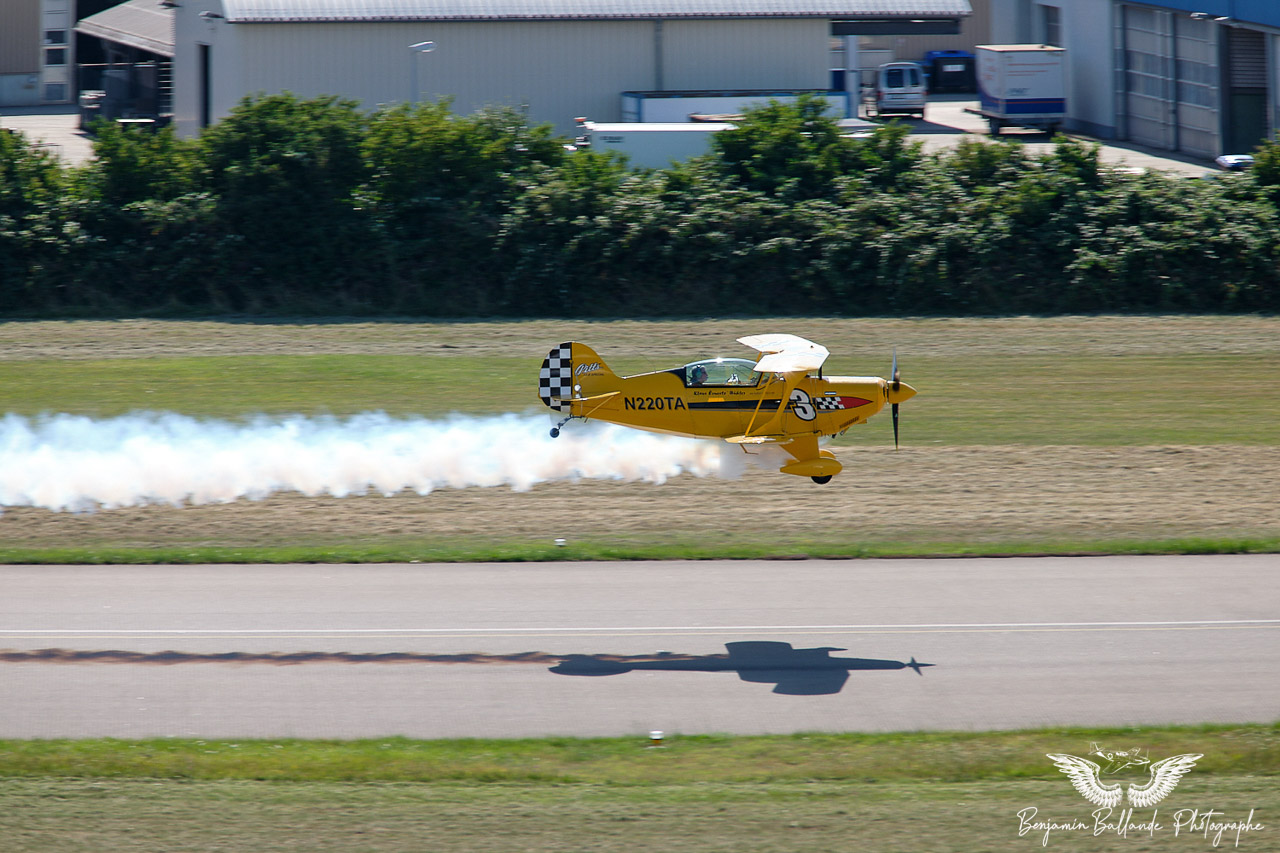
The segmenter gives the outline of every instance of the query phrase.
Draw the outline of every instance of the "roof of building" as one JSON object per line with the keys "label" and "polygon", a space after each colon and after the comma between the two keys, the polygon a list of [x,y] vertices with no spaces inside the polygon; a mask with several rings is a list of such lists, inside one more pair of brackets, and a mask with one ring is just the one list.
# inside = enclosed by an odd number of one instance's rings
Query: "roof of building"
{"label": "roof of building", "polygon": [[223,0],[226,21],[234,23],[394,21],[591,20],[620,20],[690,18],[824,18],[840,20],[863,17],[886,19],[952,18],[969,16],[972,11],[968,0]]}
{"label": "roof of building", "polygon": [[85,18],[76,24],[76,31],[134,47],[159,55],[172,57],[174,53],[174,17],[172,8],[161,6],[159,0],[126,0],[128,1]]}

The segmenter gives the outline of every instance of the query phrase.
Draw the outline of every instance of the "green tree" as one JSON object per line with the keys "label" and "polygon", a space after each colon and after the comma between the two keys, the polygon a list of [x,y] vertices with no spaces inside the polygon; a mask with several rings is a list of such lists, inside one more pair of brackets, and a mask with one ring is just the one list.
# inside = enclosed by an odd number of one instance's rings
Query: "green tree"
{"label": "green tree", "polygon": [[828,197],[831,193],[834,180],[846,172],[852,160],[852,141],[842,136],[837,122],[824,114],[827,104],[822,98],[805,95],[791,105],[773,101],[762,107],[748,110],[735,128],[721,131],[712,136],[712,150],[723,174],[737,181],[747,189],[794,199]]}
{"label": "green tree", "polygon": [[361,149],[368,121],[353,101],[328,96],[305,99],[286,93],[245,99],[224,119],[204,130],[197,143],[202,163],[201,186],[217,199],[217,215],[225,234],[223,267],[230,278],[225,293],[237,307],[253,311],[288,304],[299,310],[357,310],[380,303],[386,296],[378,282],[376,240],[369,215],[356,201],[368,175]]}
{"label": "green tree", "polygon": [[484,210],[504,209],[519,178],[538,166],[559,164],[565,155],[563,141],[553,136],[549,125],[529,126],[526,113],[510,107],[490,107],[466,117],[451,113],[449,100],[412,106],[402,105],[380,111],[373,116],[361,150],[369,168],[370,197],[389,211],[411,222],[415,214],[428,212],[442,203],[471,203]]}
{"label": "green tree", "polygon": [[1254,152],[1254,164],[1248,171],[1258,186],[1270,188],[1280,187],[1280,142],[1274,139],[1263,142]]}
{"label": "green tree", "polygon": [[[442,313],[492,312],[505,303],[498,284],[504,261],[494,252],[502,221],[526,185],[546,169],[558,166],[565,157],[564,140],[556,138],[548,125],[530,126],[525,111],[507,107],[490,107],[467,117],[451,114],[449,101],[383,109],[372,117],[362,150],[369,176],[365,197],[384,234],[384,259],[402,309]],[[518,258],[508,258],[506,264],[519,264]]]}
{"label": "green tree", "polygon": [[197,188],[199,182],[197,148],[194,142],[179,139],[171,126],[153,131],[102,121],[94,126],[93,158],[77,173],[78,194],[102,203],[119,207],[135,202],[150,201],[168,201]]}
{"label": "green tree", "polygon": [[578,150],[555,166],[546,166],[526,174],[498,231],[495,249],[502,261],[502,288],[494,307],[508,315],[560,315],[608,313],[607,305],[631,305],[625,286],[627,275],[625,260],[614,257],[613,250],[627,224],[619,215],[621,194],[645,193],[638,185],[647,183],[647,178],[630,173],[615,155]]}
{"label": "green tree", "polygon": [[67,185],[66,175],[56,157],[47,150],[30,144],[22,133],[0,128],[0,313],[6,314],[39,309],[56,304],[58,295],[40,272],[61,269],[68,241],[75,238],[63,227],[65,214],[63,199]]}
{"label": "green tree", "polygon": [[1022,145],[1008,141],[986,141],[962,137],[953,149],[940,152],[938,159],[942,166],[964,187],[969,190],[991,189],[1006,182],[1016,180],[1027,167],[1028,158]]}
{"label": "green tree", "polygon": [[65,176],[57,158],[45,149],[32,146],[21,132],[0,128],[0,215],[16,219],[28,215],[41,205],[55,199],[65,188]]}

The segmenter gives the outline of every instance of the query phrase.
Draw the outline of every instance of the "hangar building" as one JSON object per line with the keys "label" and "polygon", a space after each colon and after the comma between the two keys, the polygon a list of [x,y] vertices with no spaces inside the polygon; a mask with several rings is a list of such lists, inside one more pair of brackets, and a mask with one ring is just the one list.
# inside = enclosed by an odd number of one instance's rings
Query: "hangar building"
{"label": "hangar building", "polygon": [[[180,134],[189,136],[226,114],[246,95],[287,91],[306,97],[331,93],[356,100],[366,106],[451,96],[455,111],[465,114],[491,104],[526,105],[532,121],[552,123],[560,133],[572,133],[576,115],[609,122],[621,119],[621,92],[633,91],[708,90],[828,90],[832,77],[829,66],[831,38],[887,27],[908,31],[956,32],[971,9],[968,0],[163,0],[175,13],[173,118]],[[430,53],[417,46],[433,42]]]}
{"label": "hangar building", "polygon": [[0,0],[0,106],[28,106],[50,103],[67,103],[74,100],[72,78],[76,55],[72,34],[78,10],[76,0]]}
{"label": "hangar building", "polygon": [[992,40],[998,43],[1047,43],[1065,47],[1068,66],[1067,82],[1068,128],[1106,139],[1118,139],[1199,157],[1247,153],[1280,126],[1280,3],[1275,0],[1159,0],[1155,2],[1123,2],[1119,0],[992,0]]}

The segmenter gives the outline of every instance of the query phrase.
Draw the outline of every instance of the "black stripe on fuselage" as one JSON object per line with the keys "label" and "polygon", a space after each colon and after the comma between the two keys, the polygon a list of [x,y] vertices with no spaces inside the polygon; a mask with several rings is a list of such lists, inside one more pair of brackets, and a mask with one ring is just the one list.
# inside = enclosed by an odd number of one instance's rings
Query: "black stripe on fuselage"
{"label": "black stripe on fuselage", "polygon": [[776,411],[781,400],[775,398],[762,401],[752,399],[715,401],[689,401],[687,404],[690,409],[701,410],[724,411],[755,410],[758,406],[763,411]]}

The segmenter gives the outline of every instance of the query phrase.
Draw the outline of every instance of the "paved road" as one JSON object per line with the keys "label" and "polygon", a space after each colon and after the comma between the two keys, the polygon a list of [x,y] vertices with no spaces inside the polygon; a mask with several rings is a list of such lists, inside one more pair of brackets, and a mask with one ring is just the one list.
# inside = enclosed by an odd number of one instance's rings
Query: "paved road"
{"label": "paved road", "polygon": [[79,108],[75,106],[44,106],[40,107],[0,107],[0,127],[21,132],[26,137],[57,156],[67,165],[79,165],[93,157],[92,138],[79,129]]}
{"label": "paved road", "polygon": [[[912,138],[923,142],[926,151],[954,146],[961,138],[991,139],[986,119],[967,111],[978,107],[978,102],[967,95],[932,95],[926,110],[926,120],[902,119],[912,130]],[[1210,160],[1190,157],[1177,153],[1150,148],[1120,141],[1098,140],[1070,132],[1071,137],[1100,146],[1100,159],[1105,163],[1125,168],[1157,170],[1186,177],[1220,176],[1229,175]],[[1002,131],[1000,139],[1021,143],[1034,153],[1048,153],[1055,145],[1045,133],[1031,129],[1009,128]]]}
{"label": "paved road", "polygon": [[819,561],[672,562],[382,566],[0,567],[0,737],[111,736],[303,737],[591,735],[822,730],[983,729],[1057,725],[1273,721],[1280,704],[1280,556]]}
{"label": "paved road", "polygon": [[[92,157],[92,139],[80,130],[78,107],[61,107],[0,108],[0,127],[21,131],[29,138],[38,141],[69,164],[79,164]],[[903,119],[912,130],[913,137],[923,142],[927,150],[955,145],[962,138],[988,138],[986,120],[965,111],[978,105],[966,95],[931,95],[925,121]],[[1225,174],[1209,161],[1124,143],[1102,141],[1101,156],[1104,162],[1134,168],[1154,169],[1182,175],[1199,177],[1208,174]],[[1053,146],[1043,133],[1009,128],[1001,138],[1021,142],[1034,151],[1046,151]]]}

